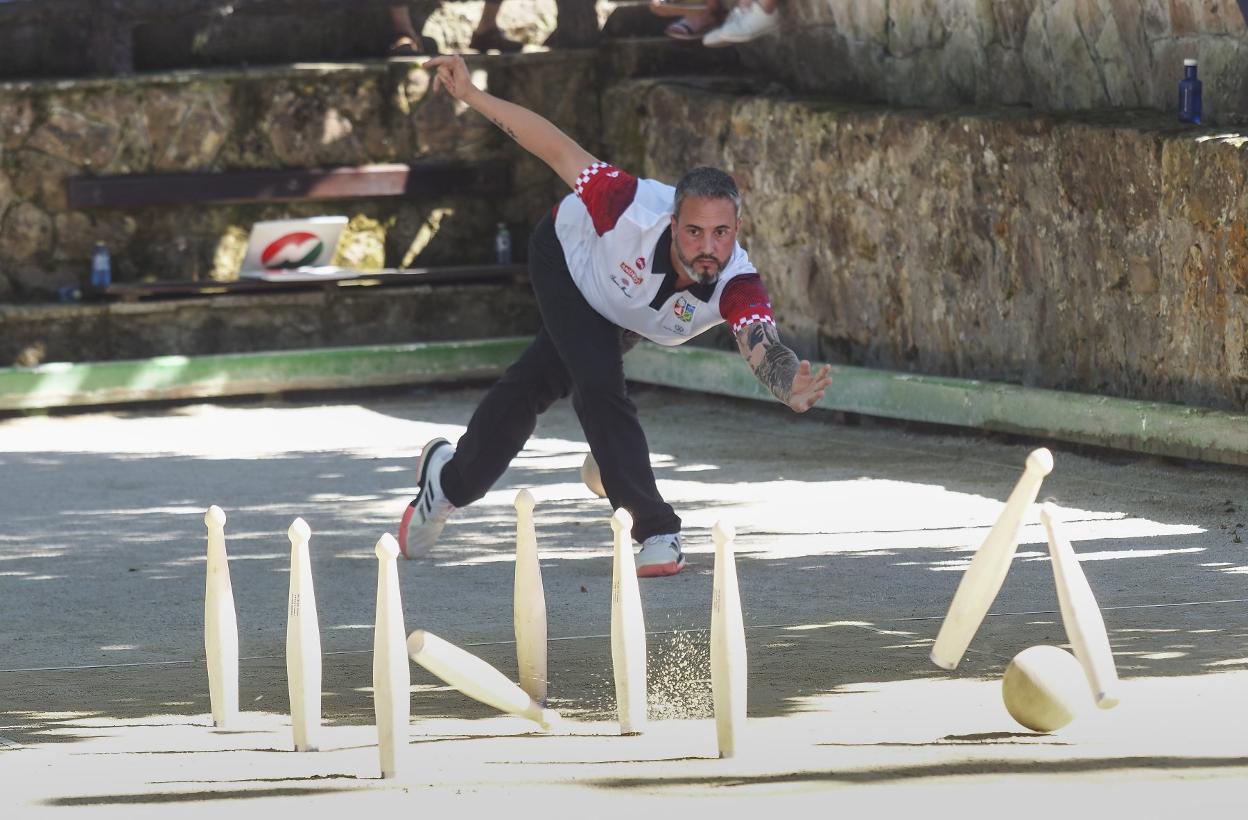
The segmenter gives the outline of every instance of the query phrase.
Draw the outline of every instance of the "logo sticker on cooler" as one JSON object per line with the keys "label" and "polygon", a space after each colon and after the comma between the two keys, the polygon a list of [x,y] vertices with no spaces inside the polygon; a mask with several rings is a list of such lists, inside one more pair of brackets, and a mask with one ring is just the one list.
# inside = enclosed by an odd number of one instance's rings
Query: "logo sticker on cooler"
{"label": "logo sticker on cooler", "polygon": [[275,240],[265,247],[261,255],[261,264],[267,269],[291,269],[309,265],[320,255],[323,249],[323,243],[316,234],[300,231],[287,234]]}

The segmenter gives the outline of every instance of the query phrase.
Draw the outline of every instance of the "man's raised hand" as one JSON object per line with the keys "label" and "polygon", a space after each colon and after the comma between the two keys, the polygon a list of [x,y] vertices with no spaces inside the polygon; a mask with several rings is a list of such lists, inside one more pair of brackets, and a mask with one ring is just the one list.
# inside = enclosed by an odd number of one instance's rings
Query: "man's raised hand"
{"label": "man's raised hand", "polygon": [[806,412],[823,398],[827,387],[831,384],[830,366],[825,364],[816,372],[812,372],[811,363],[807,360],[802,360],[799,364],[793,379],[788,404],[793,411],[800,413]]}
{"label": "man's raised hand", "polygon": [[436,69],[436,75],[434,81],[435,93],[440,86],[455,99],[465,102],[469,101],[465,98],[478,90],[473,84],[465,62],[460,55],[444,55],[430,59],[424,63],[424,67]]}
{"label": "man's raised hand", "polygon": [[427,60],[423,65],[436,71],[434,79],[434,92],[440,87],[457,100],[467,105],[493,123],[509,137],[546,164],[570,187],[574,187],[579,174],[597,160],[578,144],[545,118],[520,105],[495,97],[475,85],[463,58],[457,55],[444,55]]}

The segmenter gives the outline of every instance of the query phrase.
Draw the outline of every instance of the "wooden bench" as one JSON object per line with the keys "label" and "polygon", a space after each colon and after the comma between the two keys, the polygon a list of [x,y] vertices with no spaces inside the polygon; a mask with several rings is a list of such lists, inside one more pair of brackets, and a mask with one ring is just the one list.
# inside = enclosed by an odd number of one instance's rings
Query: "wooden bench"
{"label": "wooden bench", "polygon": [[[200,173],[143,174],[70,178],[67,186],[70,205],[75,209],[130,208],[254,202],[333,201],[363,198],[430,198],[447,193],[501,199],[510,189],[509,165],[502,159],[474,163],[447,161],[323,169],[254,170]],[[115,284],[86,291],[88,298],[128,301],[206,296],[228,293],[255,293],[364,286],[459,283],[514,282],[523,280],[527,270],[522,265],[473,265],[436,268],[392,269],[357,273],[345,272],[311,280],[284,281],[244,280],[226,282],[204,281],[171,281]]]}
{"label": "wooden bench", "polygon": [[356,167],[321,169],[252,170],[199,173],[141,174],[77,177],[68,180],[68,195],[71,208],[80,209],[253,202],[267,202],[399,197],[431,197],[450,191],[477,196],[502,197],[509,190],[509,167],[504,160],[490,160],[477,163],[441,161],[412,164],[380,164]]}

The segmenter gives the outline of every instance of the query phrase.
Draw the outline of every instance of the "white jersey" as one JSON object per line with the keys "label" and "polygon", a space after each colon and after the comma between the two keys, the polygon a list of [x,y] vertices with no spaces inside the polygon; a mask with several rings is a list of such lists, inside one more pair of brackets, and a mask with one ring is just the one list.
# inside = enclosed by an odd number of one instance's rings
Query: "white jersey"
{"label": "white jersey", "polygon": [[671,263],[671,221],[675,188],[653,180],[638,179],[612,166],[597,162],[581,174],[574,189],[556,208],[555,229],[574,281],[590,306],[609,321],[662,345],[678,345],[728,319],[734,332],[754,322],[774,323],[766,291],[746,253],[738,243],[717,282],[678,289]]}

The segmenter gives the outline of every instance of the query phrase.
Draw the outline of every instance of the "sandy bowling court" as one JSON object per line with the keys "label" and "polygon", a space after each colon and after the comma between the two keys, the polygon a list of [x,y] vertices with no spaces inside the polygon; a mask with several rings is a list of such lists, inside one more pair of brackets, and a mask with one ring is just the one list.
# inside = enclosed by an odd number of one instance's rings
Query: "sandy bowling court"
{"label": "sandy bowling court", "polygon": [[[370,686],[376,538],[394,527],[414,488],[411,470],[422,442],[439,434],[454,441],[480,394],[474,387],[294,403],[206,405],[0,420],[0,784],[7,802],[29,813],[92,809],[134,814],[268,812],[284,807],[364,810],[511,800],[556,798],[574,811],[630,811],[660,796],[732,797],[734,808],[910,809],[947,801],[1009,802],[1022,817],[1108,800],[1135,812],[1237,805],[1248,766],[1248,602],[1242,471],[1123,456],[1094,458],[1052,445],[1057,463],[1040,496],[1055,499],[1105,614],[1123,682],[1119,709],[1087,715],[1053,737],[1025,733],[1001,705],[999,677],[1010,657],[1030,644],[1064,643],[1042,529],[1033,514],[997,604],[955,674],[938,671],[926,657],[961,570],[991,524],[1035,442],[1010,443],[871,424],[850,428],[819,412],[800,418],[779,407],[643,389],[636,395],[662,488],[684,518],[690,567],[677,577],[642,581],[649,641],[651,731],[639,738],[614,738],[614,694],[609,657],[610,511],[578,479],[586,447],[567,403],[543,417],[536,437],[490,496],[456,514],[428,560],[399,563],[407,628],[425,627],[475,652],[514,678],[511,590],[515,491],[532,489],[549,620],[551,705],[570,719],[563,733],[542,738],[523,720],[497,715],[413,668],[411,770],[393,781],[378,781]],[[750,755],[717,762],[707,652],[713,558],[709,528],[719,516],[733,521],[750,662]],[[291,753],[283,650],[290,525],[296,515],[308,520],[324,656],[324,752]],[[210,729],[201,629],[205,538],[203,512],[213,502],[224,508],[240,634],[242,726],[229,732]]]}

